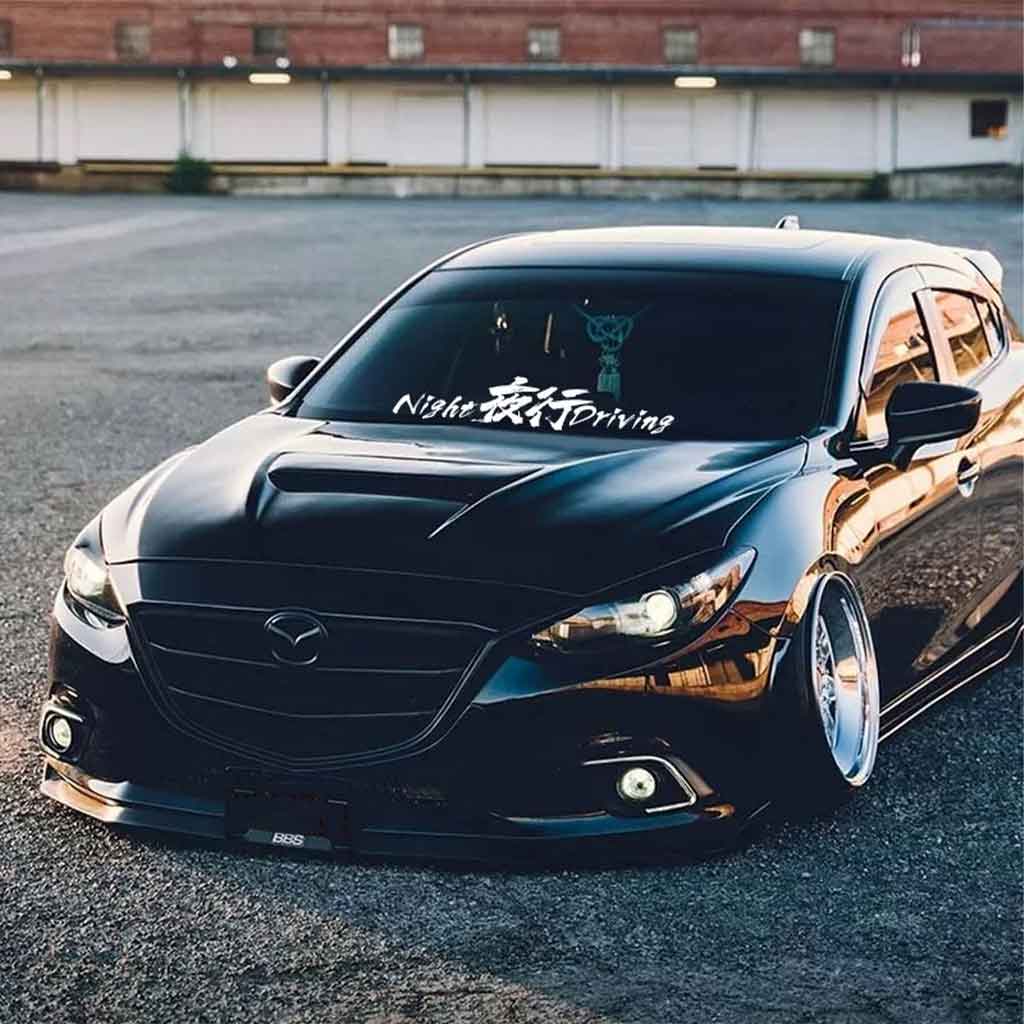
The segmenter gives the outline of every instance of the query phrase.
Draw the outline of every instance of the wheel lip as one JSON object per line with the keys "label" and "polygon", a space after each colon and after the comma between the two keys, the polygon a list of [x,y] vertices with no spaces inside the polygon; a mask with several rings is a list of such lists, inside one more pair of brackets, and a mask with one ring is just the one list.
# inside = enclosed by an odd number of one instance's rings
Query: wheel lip
{"label": "wheel lip", "polygon": [[[869,623],[857,587],[847,573],[837,570],[832,570],[822,575],[815,589],[809,613],[808,645],[809,667],[809,683],[814,706],[813,714],[821,729],[820,736],[836,770],[848,785],[856,788],[864,785],[872,774],[877,754],[880,730],[880,696],[877,661]],[[832,583],[838,584],[846,592],[857,620],[866,659],[865,671],[872,707],[867,717],[867,724],[859,755],[852,770],[846,772],[836,759],[834,749],[826,734],[814,681],[817,625],[825,592]]]}

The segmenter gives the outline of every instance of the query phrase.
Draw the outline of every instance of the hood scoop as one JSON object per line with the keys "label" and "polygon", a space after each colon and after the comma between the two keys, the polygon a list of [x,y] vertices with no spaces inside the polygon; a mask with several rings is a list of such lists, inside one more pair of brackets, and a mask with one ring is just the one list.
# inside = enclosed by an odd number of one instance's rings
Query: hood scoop
{"label": "hood scoop", "polygon": [[441,459],[402,458],[290,452],[277,456],[267,471],[269,482],[279,491],[292,494],[321,495],[361,495],[418,499],[465,505],[471,504],[500,488],[527,476],[540,467],[520,464],[514,465]]}

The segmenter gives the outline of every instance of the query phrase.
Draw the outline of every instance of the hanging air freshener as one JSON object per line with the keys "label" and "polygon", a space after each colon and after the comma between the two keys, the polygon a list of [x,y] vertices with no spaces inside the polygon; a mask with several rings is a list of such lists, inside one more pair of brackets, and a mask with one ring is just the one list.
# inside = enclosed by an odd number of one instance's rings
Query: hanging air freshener
{"label": "hanging air freshener", "polygon": [[575,310],[585,319],[587,335],[590,341],[600,346],[599,365],[600,369],[597,384],[597,391],[612,395],[617,403],[621,400],[621,391],[620,356],[622,348],[634,329],[635,323],[646,307],[631,315],[611,314],[590,314],[577,305]]}

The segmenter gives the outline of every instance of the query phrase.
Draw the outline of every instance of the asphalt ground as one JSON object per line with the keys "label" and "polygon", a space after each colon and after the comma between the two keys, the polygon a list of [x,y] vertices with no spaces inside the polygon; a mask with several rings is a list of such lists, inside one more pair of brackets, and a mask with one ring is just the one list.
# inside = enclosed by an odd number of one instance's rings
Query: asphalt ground
{"label": "asphalt ground", "polygon": [[910,235],[994,249],[1007,264],[1011,308],[1021,311],[1021,213],[1013,206],[984,204],[262,200],[0,195],[0,1022],[53,1021],[493,1021],[889,1024],[1020,1022],[1022,1009],[1021,667],[1005,666],[941,704],[884,746],[870,787],[833,816],[809,822],[773,821],[745,848],[709,861],[518,871],[313,859],[116,833],[40,798],[34,729],[44,687],[47,617],[65,548],[80,527],[117,491],[160,459],[264,404],[262,369],[281,354],[323,353],[371,303],[425,261],[470,239],[538,226],[651,222],[769,224],[794,209],[808,225]]}

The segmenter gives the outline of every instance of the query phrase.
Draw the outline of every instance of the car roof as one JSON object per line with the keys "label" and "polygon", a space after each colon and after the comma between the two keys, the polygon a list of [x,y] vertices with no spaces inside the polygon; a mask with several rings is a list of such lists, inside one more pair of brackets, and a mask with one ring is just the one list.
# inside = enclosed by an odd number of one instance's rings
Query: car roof
{"label": "car roof", "polygon": [[667,226],[606,227],[547,231],[512,235],[483,242],[454,255],[440,269],[472,269],[510,267],[568,267],[630,269],[686,270],[787,274],[850,280],[869,262],[891,263],[893,268],[918,262],[963,269],[966,263],[951,250],[926,242],[855,233],[796,229],[741,227]]}

